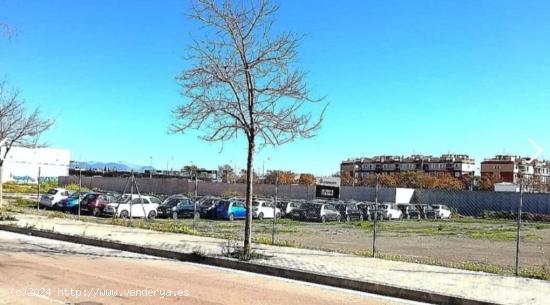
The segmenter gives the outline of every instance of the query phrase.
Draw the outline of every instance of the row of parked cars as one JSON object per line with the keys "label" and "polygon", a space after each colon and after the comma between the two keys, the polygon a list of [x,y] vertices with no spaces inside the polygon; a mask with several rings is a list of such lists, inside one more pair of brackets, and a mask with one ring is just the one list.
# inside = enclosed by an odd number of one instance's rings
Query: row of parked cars
{"label": "row of parked cars", "polygon": [[410,219],[424,219],[431,218],[446,219],[451,217],[451,211],[447,206],[438,204],[431,205],[423,204],[404,204],[364,202],[339,202],[293,201],[289,202],[285,201],[278,204],[283,211],[283,215],[298,220],[315,220],[323,222],[331,220],[341,221],[362,220],[372,220],[377,219],[381,220]]}
{"label": "row of parked cars", "polygon": [[[232,220],[246,218],[246,209],[243,198],[202,197],[195,200],[184,195],[173,195],[163,199],[159,197],[147,195],[90,192],[82,194],[75,193],[61,188],[56,188],[50,190],[40,198],[40,205],[52,209],[56,209],[67,212],[76,212],[80,205],[80,212],[98,216],[104,215],[125,218],[131,217],[142,218],[183,218],[188,217]],[[384,219],[390,220],[399,219],[419,219],[434,218],[443,219],[451,217],[451,211],[447,206],[439,204],[405,204],[362,202],[322,201],[318,200],[308,201],[302,200],[286,201],[279,201],[275,204],[271,199],[255,199],[252,204],[252,216],[257,219],[265,219],[285,217],[303,221],[317,221],[321,222]]]}

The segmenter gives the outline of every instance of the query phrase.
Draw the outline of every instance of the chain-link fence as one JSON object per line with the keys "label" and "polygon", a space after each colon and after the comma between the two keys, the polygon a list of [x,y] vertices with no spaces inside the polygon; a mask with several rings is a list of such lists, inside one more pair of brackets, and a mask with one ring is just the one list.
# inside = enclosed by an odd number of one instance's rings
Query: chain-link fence
{"label": "chain-link fence", "polygon": [[[255,185],[254,189],[257,203],[254,207],[253,242],[334,251],[364,256],[437,265],[503,274],[513,274],[550,280],[550,193],[531,193],[527,183],[522,183],[522,191],[514,192],[454,191],[450,190],[418,189],[414,190],[377,187],[342,187],[340,201],[319,201],[314,198],[314,187],[292,186]],[[186,233],[233,240],[242,240],[244,232],[243,207],[232,204],[243,201],[245,185],[197,182],[185,182],[168,179],[135,179],[142,193],[170,194],[179,193],[194,199],[192,211],[181,218],[158,219],[147,222],[141,221],[146,227],[164,231]],[[84,187],[118,191],[121,183],[113,178],[82,178]],[[220,208],[218,204],[223,196],[227,206]],[[75,182],[61,179],[59,184]],[[234,221],[228,221],[232,210]],[[272,213],[265,212],[276,207]],[[263,216],[258,213],[264,208]]]}

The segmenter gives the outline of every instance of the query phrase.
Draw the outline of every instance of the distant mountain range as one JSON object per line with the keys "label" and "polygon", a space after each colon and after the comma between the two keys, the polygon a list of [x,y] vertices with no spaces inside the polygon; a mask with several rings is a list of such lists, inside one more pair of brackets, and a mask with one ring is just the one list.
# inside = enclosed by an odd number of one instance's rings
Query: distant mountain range
{"label": "distant mountain range", "polygon": [[130,171],[132,170],[136,172],[142,172],[146,170],[150,169],[150,166],[146,166],[126,163],[122,161],[116,162],[106,162],[84,161],[71,161],[70,168],[74,168],[74,169],[78,168],[89,169],[89,170],[93,169],[97,169],[101,170],[105,169],[115,171],[113,170],[120,171]]}

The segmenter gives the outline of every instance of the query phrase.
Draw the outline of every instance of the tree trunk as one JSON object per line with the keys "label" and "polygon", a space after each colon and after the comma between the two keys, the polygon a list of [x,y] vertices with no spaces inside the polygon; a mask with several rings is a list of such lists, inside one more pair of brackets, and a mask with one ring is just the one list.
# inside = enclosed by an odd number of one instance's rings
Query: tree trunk
{"label": "tree trunk", "polygon": [[248,140],[247,172],[246,187],[246,212],[245,227],[244,242],[244,246],[243,250],[245,255],[249,255],[251,251],[251,241],[252,219],[252,209],[253,187],[253,163],[255,147],[254,138]]}

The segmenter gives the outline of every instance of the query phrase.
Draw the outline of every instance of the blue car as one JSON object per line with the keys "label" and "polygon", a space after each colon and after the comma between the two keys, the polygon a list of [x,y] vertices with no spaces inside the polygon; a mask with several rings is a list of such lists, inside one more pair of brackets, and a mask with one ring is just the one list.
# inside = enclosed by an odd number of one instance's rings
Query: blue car
{"label": "blue car", "polygon": [[244,219],[246,216],[246,209],[244,203],[237,201],[233,201],[223,200],[219,201],[216,207],[216,219],[223,219],[232,221],[235,219]]}
{"label": "blue car", "polygon": [[79,193],[75,193],[70,196],[66,198],[61,200],[57,205],[59,210],[60,210],[64,212],[76,212],[78,211],[79,197]]}

